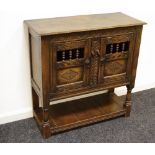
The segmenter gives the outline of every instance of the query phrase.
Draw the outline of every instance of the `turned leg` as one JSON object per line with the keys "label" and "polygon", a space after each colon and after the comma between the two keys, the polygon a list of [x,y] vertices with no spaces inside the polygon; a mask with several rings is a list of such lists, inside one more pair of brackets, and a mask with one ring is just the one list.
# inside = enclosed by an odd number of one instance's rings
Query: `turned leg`
{"label": "turned leg", "polygon": [[130,116],[131,108],[131,94],[132,88],[129,87],[131,86],[127,86],[127,93],[125,103],[126,112],[125,117],[129,117]]}
{"label": "turned leg", "polygon": [[51,136],[50,124],[49,119],[49,112],[48,108],[43,108],[43,131],[42,129],[43,132],[42,133],[44,138],[47,138]]}
{"label": "turned leg", "polygon": [[[47,138],[51,136],[50,126],[49,119],[49,113],[48,108],[42,108],[43,114],[42,126],[41,124],[42,131],[41,129],[44,138]],[[39,97],[33,88],[32,87],[32,92],[33,106],[33,111],[36,115],[36,117],[37,117],[39,109]],[[38,122],[37,123],[40,125]]]}

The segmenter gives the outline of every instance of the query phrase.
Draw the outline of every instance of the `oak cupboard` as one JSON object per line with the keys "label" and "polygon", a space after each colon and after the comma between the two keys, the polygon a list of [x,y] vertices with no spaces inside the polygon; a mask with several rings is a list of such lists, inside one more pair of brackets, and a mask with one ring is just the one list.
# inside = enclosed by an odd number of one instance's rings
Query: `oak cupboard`
{"label": "oak cupboard", "polygon": [[[33,108],[34,116],[41,131],[43,136],[47,138],[52,134],[88,124],[123,115],[128,116],[130,115],[131,107],[131,92],[135,84],[136,71],[138,59],[142,28],[145,23],[141,21],[128,16],[122,13],[111,13],[109,14],[100,14],[64,17],[45,19],[28,20],[24,21],[28,28],[30,57],[33,104]],[[114,92],[115,87],[126,86],[127,88],[127,94],[125,99],[116,95]]]}

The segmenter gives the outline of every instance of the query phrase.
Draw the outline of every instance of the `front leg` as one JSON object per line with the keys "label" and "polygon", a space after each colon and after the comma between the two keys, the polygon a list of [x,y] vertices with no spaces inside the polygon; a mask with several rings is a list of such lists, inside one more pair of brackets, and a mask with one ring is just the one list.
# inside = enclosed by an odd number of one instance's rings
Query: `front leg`
{"label": "front leg", "polygon": [[125,103],[125,105],[124,105],[126,109],[126,112],[125,117],[129,117],[130,115],[132,102],[131,104],[131,93],[132,89],[128,84],[127,89],[127,93]]}
{"label": "front leg", "polygon": [[50,124],[49,119],[49,109],[47,108],[43,108],[43,120],[42,133],[44,138],[47,138],[51,136]]}

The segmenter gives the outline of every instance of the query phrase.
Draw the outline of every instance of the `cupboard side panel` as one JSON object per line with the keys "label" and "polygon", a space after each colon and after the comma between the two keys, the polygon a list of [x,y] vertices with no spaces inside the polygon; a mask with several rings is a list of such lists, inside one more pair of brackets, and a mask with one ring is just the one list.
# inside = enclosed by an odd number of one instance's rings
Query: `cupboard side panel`
{"label": "cupboard side panel", "polygon": [[131,80],[130,84],[132,88],[134,87],[135,83],[136,74],[138,61],[140,47],[141,39],[142,32],[143,26],[137,26],[136,29],[136,35],[135,44],[133,56],[132,59],[133,57],[132,68],[131,76]]}
{"label": "cupboard side panel", "polygon": [[41,87],[41,78],[42,80],[41,75],[41,42],[40,37],[38,37],[30,35],[31,47],[31,74],[33,82],[37,87],[40,91]]}

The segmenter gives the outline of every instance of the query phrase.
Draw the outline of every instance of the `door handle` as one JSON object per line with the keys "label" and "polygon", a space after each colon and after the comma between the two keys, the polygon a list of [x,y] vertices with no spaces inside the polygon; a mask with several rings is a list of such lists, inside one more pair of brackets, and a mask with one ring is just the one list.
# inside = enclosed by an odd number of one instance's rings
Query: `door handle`
{"label": "door handle", "polygon": [[91,52],[92,56],[95,56],[96,53],[99,57],[100,56],[100,52],[97,48],[96,50],[94,50]]}
{"label": "door handle", "polygon": [[88,58],[85,60],[85,64],[88,65],[90,64],[90,58]]}
{"label": "door handle", "polygon": [[91,53],[92,56],[95,56],[95,52],[93,50]]}
{"label": "door handle", "polygon": [[104,58],[106,57],[101,57],[100,60],[101,63],[104,63],[106,59]]}
{"label": "door handle", "polygon": [[100,52],[98,49],[94,51],[96,52],[98,56],[100,56]]}

